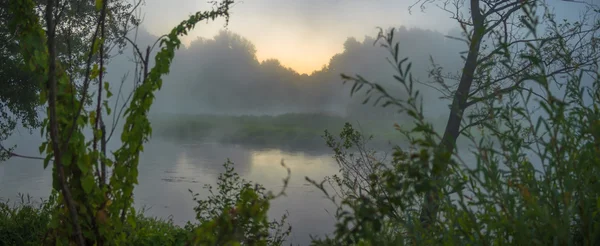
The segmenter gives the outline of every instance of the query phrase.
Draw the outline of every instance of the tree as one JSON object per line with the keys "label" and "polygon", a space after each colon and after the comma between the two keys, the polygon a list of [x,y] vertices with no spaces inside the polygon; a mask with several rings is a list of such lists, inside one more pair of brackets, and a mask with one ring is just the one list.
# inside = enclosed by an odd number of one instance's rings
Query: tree
{"label": "tree", "polygon": [[[0,85],[3,89],[0,93],[0,160],[15,155],[2,143],[12,132],[18,124],[30,129],[40,126],[38,117],[41,106],[38,99],[40,78],[31,73],[19,51],[19,42],[16,37],[18,30],[14,32],[9,29],[9,21],[14,18],[14,14],[9,11],[9,0],[0,0]],[[94,1],[84,1],[64,0],[59,2],[53,13],[55,19],[59,19],[56,26],[57,55],[70,79],[79,88],[83,90],[86,64],[99,57],[88,56],[88,44],[94,37],[95,33],[89,31],[95,28],[99,17],[93,14],[96,8]],[[115,49],[121,49],[125,43],[123,37],[127,31],[139,21],[132,15],[133,5],[124,1],[110,1],[109,8],[111,15],[106,24],[106,45],[103,51],[106,58],[110,54],[116,54]],[[47,1],[36,0],[34,2],[36,13],[40,18],[43,14]]]}
{"label": "tree", "polygon": [[[459,135],[469,135],[468,130],[474,126],[480,126],[490,123],[500,111],[497,102],[513,97],[517,92],[529,91],[542,100],[551,101],[556,99],[551,96],[538,94],[531,87],[531,82],[542,80],[549,87],[560,87],[566,84],[562,77],[576,71],[592,72],[596,69],[599,56],[597,39],[594,35],[600,28],[600,24],[593,21],[593,15],[597,14],[597,9],[590,5],[580,21],[570,22],[557,22],[545,1],[527,0],[523,1],[509,0],[492,1],[488,0],[443,0],[441,8],[451,13],[463,30],[463,37],[453,37],[467,44],[465,63],[458,76],[446,76],[435,65],[433,71],[435,81],[452,101],[449,109],[450,113],[443,135],[439,140],[430,169],[429,178],[433,189],[425,194],[425,200],[420,217],[424,227],[428,227],[436,219],[439,208],[440,189],[449,170],[448,166],[452,155],[456,150],[456,143]],[[383,106],[394,105],[404,107],[403,102],[392,97],[379,85],[372,83],[361,77],[342,75],[345,80],[355,82],[352,93],[360,90],[363,84],[372,89],[367,92],[375,91],[382,93],[376,101],[385,100]],[[390,49],[395,60],[401,77],[394,77],[400,81],[413,79],[402,75],[409,74],[410,66],[404,70],[403,64],[406,60],[398,60],[397,43],[394,53],[393,32],[387,35],[382,32],[380,36],[387,41],[384,45]],[[419,4],[423,10],[428,4],[436,1],[419,0],[413,7]],[[464,5],[468,5],[468,14],[462,11]],[[456,84],[447,83],[447,80],[457,80]],[[543,9],[542,14],[536,13],[537,9]],[[541,25],[546,31],[537,30]],[[406,108],[409,113],[417,113]]]}
{"label": "tree", "polygon": [[[18,54],[18,44],[9,30],[8,23],[11,17],[8,7],[8,1],[4,0],[0,3],[0,79],[0,86],[5,89],[0,91],[0,143],[8,137],[18,122],[26,126],[35,126],[37,123],[37,97],[38,85],[32,74],[27,72],[22,61],[23,60],[14,54]],[[0,150],[0,161],[9,157],[7,150],[3,146]]]}
{"label": "tree", "polygon": [[[10,31],[19,43],[19,53],[32,74],[44,81],[40,89],[41,103],[46,104],[47,118],[41,123],[47,140],[40,145],[40,152],[46,152],[44,167],[53,162],[53,191],[56,196],[48,240],[53,244],[102,245],[127,243],[126,226],[135,229],[135,211],[133,207],[133,190],[137,181],[139,155],[152,132],[147,115],[154,99],[154,92],[162,87],[162,76],[168,73],[176,50],[182,45],[179,36],[185,35],[201,21],[223,17],[228,20],[230,7],[234,1],[227,0],[215,2],[213,11],[198,12],[177,26],[168,34],[161,37],[159,41],[160,51],[156,54],[154,67],[149,66],[150,46],[143,54],[138,46],[133,46],[141,60],[141,74],[124,115],[126,119],[121,136],[122,144],[110,157],[106,150],[108,136],[103,120],[103,115],[112,113],[106,102],[111,95],[109,84],[103,80],[105,67],[109,17],[114,13],[109,0],[96,1],[92,13],[82,16],[93,20],[94,31],[90,42],[82,42],[83,68],[71,66],[68,59],[62,59],[59,49],[59,27],[66,25],[57,13],[60,9],[59,1],[48,0],[43,11],[44,21],[40,21],[34,1],[11,0],[8,5],[12,15],[10,22]],[[243,199],[237,206],[239,213],[250,218],[242,217],[247,223],[263,223],[269,201],[259,197],[253,189],[248,188],[241,191]],[[198,238],[210,246],[219,241],[232,242],[230,226],[220,224],[232,220],[226,214],[197,229]],[[92,80],[97,84],[96,98],[92,102],[89,88]],[[225,229],[227,238],[216,237],[212,230]],[[86,127],[94,130],[91,139],[87,139],[82,132]],[[77,78],[83,79],[80,84],[74,83]],[[83,107],[87,103],[95,106],[91,108]],[[264,235],[258,235],[258,239],[264,239]]]}

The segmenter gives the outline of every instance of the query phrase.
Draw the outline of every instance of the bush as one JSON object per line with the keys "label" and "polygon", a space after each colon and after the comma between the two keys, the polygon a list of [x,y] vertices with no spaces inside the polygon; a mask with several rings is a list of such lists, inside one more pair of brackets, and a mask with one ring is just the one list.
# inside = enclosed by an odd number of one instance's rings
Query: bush
{"label": "bush", "polygon": [[[211,186],[206,187],[210,195],[205,199],[199,199],[197,193],[192,193],[197,204],[195,210],[197,214],[196,221],[187,223],[184,227],[176,226],[171,219],[163,219],[144,216],[144,208],[134,216],[133,223],[134,227],[128,225],[124,229],[126,236],[125,245],[149,245],[187,245],[192,241],[197,245],[227,245],[227,243],[238,242],[242,245],[268,245],[272,246],[283,245],[285,241],[291,232],[291,227],[286,222],[287,214],[279,220],[268,221],[266,214],[269,208],[269,201],[283,194],[283,190],[276,195],[266,191],[263,187],[244,180],[234,171],[233,164],[229,160],[224,164],[225,172],[219,175],[215,192]],[[43,242],[51,219],[52,203],[53,196],[47,201],[42,201],[40,205],[35,206],[29,197],[22,196],[20,203],[9,207],[9,202],[0,203],[0,245],[38,245]],[[288,177],[285,181],[287,186]]]}
{"label": "bush", "polygon": [[289,168],[288,176],[284,181],[284,187],[278,195],[267,192],[263,186],[241,179],[238,174],[234,172],[233,163],[228,160],[224,164],[225,172],[219,175],[217,181],[217,192],[214,192],[213,187],[209,185],[205,186],[210,195],[204,200],[198,198],[199,194],[191,192],[197,204],[195,208],[197,223],[188,223],[185,228],[195,232],[195,242],[204,245],[223,245],[229,242],[238,242],[242,245],[282,245],[291,232],[291,226],[285,227],[286,215],[282,217],[280,221],[268,221],[267,216],[270,200],[282,195],[289,179]]}
{"label": "bush", "polygon": [[50,218],[50,208],[48,207],[46,202],[42,201],[40,205],[36,205],[29,196],[20,195],[20,200],[18,204],[10,205],[10,201],[0,203],[0,245],[39,245],[45,235]]}
{"label": "bush", "polygon": [[[432,125],[424,120],[418,91],[413,90],[413,82],[409,72],[410,64],[403,65],[404,60],[398,62],[399,75],[394,77],[407,89],[411,98],[405,101],[392,98],[379,86],[359,78],[347,78],[381,93],[384,103],[399,106],[415,120],[415,128],[409,129],[397,126],[397,130],[409,140],[410,146],[406,148],[395,147],[392,160],[376,160],[366,146],[363,137],[349,124],[343,129],[338,140],[326,132],[326,138],[340,164],[341,174],[319,182],[308,179],[338,205],[336,230],[331,237],[314,240],[315,245],[600,245],[600,183],[597,179],[600,175],[600,75],[597,71],[597,62],[590,66],[594,72],[579,67],[565,72],[561,82],[547,73],[542,58],[532,55],[522,55],[535,69],[525,76],[539,91],[525,89],[490,99],[484,107],[489,112],[478,125],[480,137],[475,137],[467,131],[460,133],[471,142],[468,149],[475,159],[467,161],[454,150],[451,154],[439,147],[443,139],[433,129]],[[431,207],[422,206],[429,201],[437,212],[430,222],[422,219]],[[542,45],[527,44],[529,54],[542,54]],[[552,59],[571,61],[570,55],[558,55]],[[549,85],[552,78],[562,90],[557,91]],[[564,43],[558,42],[553,49],[565,49]],[[393,50],[390,37],[383,46]],[[591,78],[591,83],[582,83],[584,76]],[[330,194],[331,189],[342,192]]]}

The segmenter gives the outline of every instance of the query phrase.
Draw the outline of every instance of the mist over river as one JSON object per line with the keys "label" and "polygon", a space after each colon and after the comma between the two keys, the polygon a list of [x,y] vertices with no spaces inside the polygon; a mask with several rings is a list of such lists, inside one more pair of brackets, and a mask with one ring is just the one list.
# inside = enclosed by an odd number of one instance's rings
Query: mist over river
{"label": "mist over river", "polygon": [[[271,219],[279,219],[287,210],[289,214],[288,221],[292,226],[292,235],[289,240],[294,244],[307,245],[310,241],[309,234],[320,235],[333,231],[333,207],[330,201],[323,198],[323,193],[305,181],[305,176],[318,180],[337,172],[338,167],[328,151],[314,152],[284,152],[278,149],[260,150],[252,150],[241,146],[212,143],[186,143],[153,139],[145,146],[139,166],[139,184],[134,191],[136,208],[146,207],[146,214],[163,218],[171,217],[176,224],[183,225],[190,220],[195,220],[194,208],[195,203],[189,190],[199,193],[202,199],[209,193],[202,187],[206,184],[214,185],[220,172],[224,171],[222,164],[229,158],[233,163],[236,171],[242,178],[262,184],[269,190],[276,192],[282,188],[287,172],[280,164],[282,159],[291,170],[291,179],[286,191],[287,196],[273,200],[269,214]],[[41,161],[18,158],[13,158],[8,161],[0,164],[0,199],[17,201],[19,193],[28,194],[34,199],[47,198],[51,188],[51,166],[44,170]]]}
{"label": "mist over river", "polygon": [[[219,174],[224,171],[223,164],[228,158],[232,161],[236,172],[243,178],[263,185],[269,190],[276,192],[281,190],[287,171],[280,164],[282,159],[291,170],[291,178],[286,191],[287,196],[278,198],[272,202],[269,212],[270,219],[279,220],[284,213],[289,212],[288,222],[292,227],[292,233],[288,241],[296,245],[307,245],[311,242],[309,235],[322,236],[334,231],[334,222],[335,206],[326,198],[322,192],[306,181],[305,177],[320,181],[326,176],[336,174],[339,168],[332,156],[333,152],[326,148],[324,141],[321,148],[310,147],[293,150],[283,150],[275,148],[259,149],[242,145],[207,142],[175,140],[164,140],[160,138],[153,138],[144,147],[139,166],[139,183],[134,192],[135,205],[137,209],[146,208],[146,215],[167,219],[172,218],[175,224],[183,226],[186,222],[195,220],[194,206],[196,205],[189,190],[199,194],[200,198],[206,198],[209,192],[203,188],[206,184],[215,185]],[[51,167],[43,170],[42,161],[15,157],[0,165],[0,199],[17,202],[20,194],[28,194],[36,201],[47,198],[51,189]],[[38,157],[37,143],[41,141],[35,132],[31,135],[23,133],[13,140],[18,146],[15,152]],[[469,155],[464,147],[459,150],[468,166],[473,166],[475,162],[472,155]]]}

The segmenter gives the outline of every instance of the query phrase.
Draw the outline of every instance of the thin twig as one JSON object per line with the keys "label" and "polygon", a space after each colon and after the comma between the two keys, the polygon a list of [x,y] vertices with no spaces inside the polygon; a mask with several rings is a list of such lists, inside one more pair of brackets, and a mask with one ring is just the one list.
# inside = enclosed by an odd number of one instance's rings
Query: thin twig
{"label": "thin twig", "polygon": [[44,160],[45,160],[45,158],[32,156],[29,156],[15,153],[6,148],[0,143],[0,150],[2,150],[8,153],[9,156],[14,157],[18,157],[27,159]]}

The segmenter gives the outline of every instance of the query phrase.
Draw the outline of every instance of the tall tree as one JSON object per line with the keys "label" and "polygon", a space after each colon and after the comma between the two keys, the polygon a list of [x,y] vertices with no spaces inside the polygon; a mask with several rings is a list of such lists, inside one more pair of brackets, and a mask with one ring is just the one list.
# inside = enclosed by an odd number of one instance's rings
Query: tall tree
{"label": "tall tree", "polygon": [[[437,217],[441,192],[440,187],[444,181],[452,155],[456,150],[456,143],[460,134],[467,134],[471,127],[485,124],[495,116],[496,108],[493,104],[519,91],[527,90],[535,94],[527,82],[534,80],[543,80],[550,86],[560,87],[564,82],[561,77],[577,70],[594,71],[598,69],[597,61],[600,56],[596,33],[600,30],[600,23],[594,22],[599,8],[589,5],[580,20],[557,22],[548,5],[544,0],[418,0],[412,7],[419,5],[422,9],[434,2],[440,2],[443,9],[452,14],[452,18],[462,27],[462,37],[452,37],[465,43],[467,48],[463,69],[455,76],[444,75],[435,65],[432,72],[436,84],[440,86],[451,101],[447,123],[435,152],[429,178],[434,188],[425,195],[421,218],[424,227],[428,227]],[[383,105],[398,104],[398,101],[385,92],[382,87],[359,76],[342,75],[344,79],[355,82],[352,94],[365,85],[376,91],[383,93],[381,97],[389,100]],[[386,35],[382,33],[381,37],[388,38],[388,45],[396,59],[399,54],[393,52],[393,35]],[[404,60],[396,64],[401,76],[409,72],[402,70]],[[542,95],[537,94],[541,100],[553,100]],[[535,57],[544,57],[540,62],[533,62]],[[544,26],[544,30],[537,29]],[[542,53],[531,54],[538,51]]]}
{"label": "tall tree", "polygon": [[[15,32],[19,44],[19,53],[32,73],[39,77],[44,83],[40,88],[40,101],[46,106],[47,118],[41,123],[47,140],[40,145],[40,150],[46,153],[44,169],[51,161],[53,170],[53,193],[58,197],[53,202],[53,213],[48,235],[49,245],[121,245],[128,241],[126,227],[135,228],[135,210],[133,206],[133,191],[137,182],[139,157],[145,142],[150,138],[151,128],[147,115],[154,100],[154,93],[162,87],[162,76],[168,73],[176,50],[182,45],[179,36],[185,35],[199,22],[220,17],[229,17],[229,8],[233,1],[229,0],[214,2],[215,8],[211,11],[197,12],[158,40],[160,49],[154,60],[156,64],[152,67],[148,66],[151,47],[147,47],[145,55],[140,52],[142,76],[135,81],[136,87],[124,115],[126,119],[121,136],[123,144],[109,156],[106,149],[108,136],[103,120],[103,115],[111,113],[106,100],[111,96],[109,84],[104,79],[108,41],[109,20],[116,10],[108,8],[113,1],[98,0],[89,14],[81,16],[94,20],[90,42],[82,42],[82,67],[75,66],[59,52],[59,29],[65,19],[60,19],[61,2],[57,0],[48,0],[43,11],[43,21],[41,21],[33,0],[10,0],[9,8],[14,15],[10,18],[10,32]],[[93,80],[97,83],[97,97],[93,98],[88,90]],[[87,139],[83,132],[84,128],[93,129],[93,136]],[[204,232],[199,240],[204,240],[209,232]],[[92,108],[83,107],[89,100]],[[206,245],[216,245],[210,242]]]}
{"label": "tall tree", "polygon": [[[8,6],[8,0],[2,0],[0,3],[0,85],[3,89],[0,92],[0,143],[10,135],[18,123],[30,127],[37,125],[37,110],[38,104],[37,93],[39,90],[39,84],[33,74],[28,72],[22,59],[18,54],[19,50],[19,46],[14,34],[10,32],[8,23],[11,17]],[[3,146],[0,150],[0,161],[8,157],[8,151]]]}
{"label": "tall tree", "polygon": [[[13,155],[2,142],[10,136],[18,123],[30,129],[39,126],[38,117],[41,107],[38,97],[40,91],[40,78],[30,72],[23,58],[19,53],[19,41],[15,38],[19,31],[12,32],[9,28],[9,22],[15,15],[9,11],[9,0],[0,0],[0,87],[4,88],[0,92],[0,161]],[[97,55],[93,57],[88,56],[87,44],[93,40],[93,36],[98,34],[91,32],[97,24],[98,16],[94,15],[96,5],[94,1],[61,0],[57,2],[56,8],[53,9],[53,18],[58,20],[55,27],[56,33],[56,47],[57,57],[64,66],[72,82],[78,87],[82,87],[85,71],[85,65],[93,59],[98,59]],[[121,49],[125,43],[123,37],[131,27],[135,26],[139,20],[133,17],[132,12],[135,6],[125,1],[112,1],[108,7],[111,14],[107,21],[106,30],[106,39],[107,43],[104,53],[109,54],[114,54],[115,49]],[[34,1],[37,16],[42,17],[45,13],[45,9],[48,1],[42,0]],[[41,18],[43,24],[45,19]]]}

